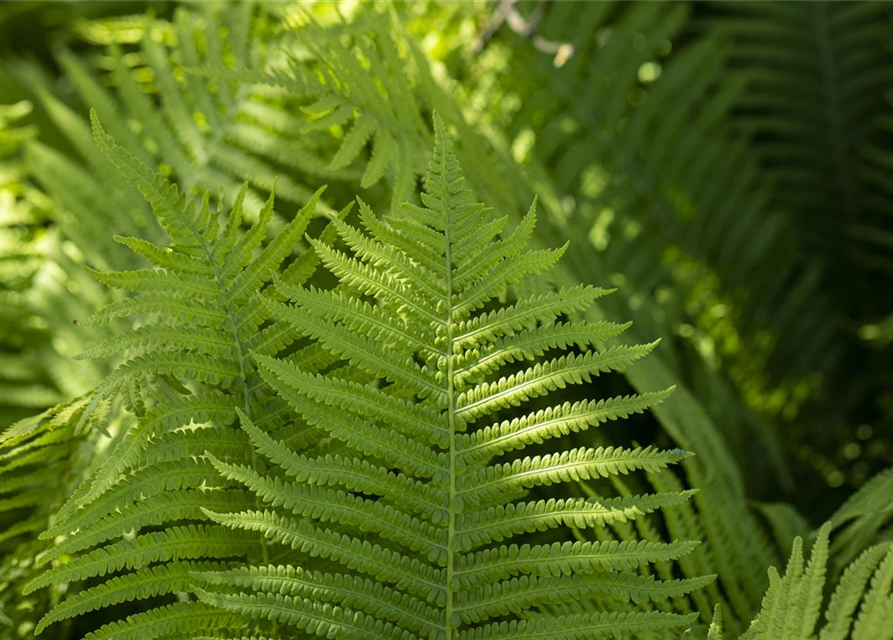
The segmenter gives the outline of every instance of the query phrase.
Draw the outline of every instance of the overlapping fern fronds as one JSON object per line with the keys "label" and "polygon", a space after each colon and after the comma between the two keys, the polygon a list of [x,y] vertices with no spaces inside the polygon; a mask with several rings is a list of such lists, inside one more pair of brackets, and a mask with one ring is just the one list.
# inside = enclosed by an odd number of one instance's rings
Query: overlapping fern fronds
{"label": "overlapping fern fronds", "polygon": [[[810,533],[803,531],[803,521],[787,507],[779,507],[771,517],[778,529],[799,532],[793,538],[787,567],[782,575],[774,566],[769,568],[769,585],[762,599],[761,607],[739,640],[774,640],[778,638],[798,640],[888,640],[893,637],[893,544],[890,539],[893,510],[889,497],[893,488],[893,469],[888,469],[874,477],[841,506],[822,527]],[[723,618],[728,606],[720,599],[715,599],[716,607],[707,640],[722,640],[725,632]],[[804,558],[804,539],[812,541],[812,552],[807,564]]]}
{"label": "overlapping fern fronds", "polygon": [[[727,126],[726,117],[745,84],[727,81],[725,71],[730,47],[717,33],[688,43],[682,38],[689,9],[682,3],[596,3],[577,13],[572,5],[554,5],[545,15],[539,31],[557,41],[573,39],[578,27],[593,36],[575,42],[575,55],[559,70],[541,53],[523,46],[503,51],[493,42],[480,67],[499,65],[518,72],[511,85],[513,91],[524,90],[521,109],[505,112],[480,99],[495,115],[484,112],[481,118],[512,118],[509,133],[537,184],[553,185],[566,210],[552,213],[546,222],[553,237],[588,236],[592,243],[572,246],[567,262],[579,278],[593,272],[609,272],[624,293],[604,305],[611,316],[631,315],[644,334],[672,337],[678,348],[665,350],[662,360],[701,403],[751,474],[767,472],[752,466],[758,460],[787,481],[779,438],[763,420],[748,411],[745,400],[763,408],[767,381],[824,369],[833,363],[834,350],[827,347],[838,329],[822,298],[815,275],[797,256],[792,232],[769,204],[770,189],[747,154],[746,141]],[[814,338],[815,352],[789,347],[807,334]],[[786,392],[777,391],[772,404],[784,406]],[[728,375],[697,374],[721,366]],[[763,454],[745,456],[757,442]],[[666,103],[675,105],[669,116],[659,108]],[[540,122],[548,123],[545,131],[533,136]],[[759,243],[744,242],[745,237],[760,237]],[[749,290],[762,292],[749,300]],[[714,161],[733,156],[736,162]],[[665,55],[671,41],[674,54]]]}
{"label": "overlapping fern fronds", "polygon": [[[82,22],[79,31],[91,43],[100,65],[64,49],[57,60],[73,84],[80,106],[74,107],[59,98],[36,67],[23,63],[11,64],[11,72],[23,83],[39,87],[39,99],[49,118],[78,153],[73,157],[42,145],[32,152],[33,162],[42,169],[42,185],[78,214],[87,206],[112,199],[118,203],[123,218],[145,219],[139,199],[112,175],[104,190],[93,188],[91,180],[83,180],[84,164],[100,174],[110,174],[110,166],[89,142],[90,133],[79,111],[94,108],[117,143],[149,166],[157,166],[186,193],[222,188],[227,204],[232,204],[245,182],[250,183],[243,202],[246,219],[255,219],[276,182],[277,198],[294,205],[305,205],[314,194],[304,182],[308,179],[342,180],[351,174],[326,170],[331,138],[303,130],[310,117],[283,100],[280,92],[208,78],[197,71],[207,66],[246,68],[268,64],[268,49],[254,31],[267,28],[270,39],[275,39],[275,20],[264,20],[265,6],[243,3],[224,5],[198,5],[178,8],[170,20],[138,15],[127,21]],[[93,216],[83,215],[88,224]]]}
{"label": "overlapping fern fronds", "polygon": [[305,135],[329,137],[334,133],[333,155],[325,165],[326,172],[342,172],[358,165],[362,168],[356,175],[360,189],[370,189],[385,178],[390,185],[392,210],[397,211],[403,202],[411,199],[432,136],[420,110],[413,60],[391,16],[386,13],[380,15],[373,9],[363,12],[353,23],[320,24],[311,11],[298,10],[299,18],[291,18],[297,28],[283,35],[285,59],[264,68],[206,69],[204,74],[218,81],[239,80],[285,91],[297,101],[308,122],[298,125]]}
{"label": "overlapping fern fronds", "polygon": [[47,527],[49,519],[78,480],[85,463],[82,450],[92,444],[73,429],[86,402],[69,400],[87,392],[103,374],[101,366],[79,366],[70,359],[86,335],[78,336],[70,320],[104,301],[104,296],[83,272],[77,271],[63,249],[59,233],[44,227],[52,212],[52,203],[33,183],[20,148],[35,135],[34,127],[18,126],[31,110],[27,102],[0,107],[0,544],[0,638],[29,628],[35,617],[48,609],[52,599],[43,593],[23,597],[20,590],[35,574],[35,557],[50,544],[36,538]]}
{"label": "overlapping fern fronds", "polygon": [[[222,480],[211,465],[211,458],[251,464],[246,436],[233,425],[237,408],[271,431],[284,422],[284,404],[267,394],[248,353],[273,355],[294,342],[297,337],[286,322],[273,320],[259,294],[278,272],[283,283],[300,284],[314,272],[317,258],[310,252],[285,264],[311,220],[320,192],[268,242],[265,234],[273,213],[272,195],[260,213],[258,222],[243,232],[242,218],[246,187],[239,193],[225,221],[206,192],[200,205],[113,141],[93,115],[95,142],[126,179],[143,194],[171,241],[163,246],[139,238],[118,236],[117,240],[150,262],[153,268],[119,272],[94,272],[94,277],[109,286],[138,293],[109,305],[81,323],[105,323],[121,317],[144,317],[144,322],[91,348],[84,357],[124,356],[123,362],[97,386],[79,422],[101,424],[112,402],[121,398],[134,423],[119,434],[99,468],[75,490],[42,537],[58,540],[39,560],[46,570],[29,584],[27,592],[62,583],[84,583],[83,589],[62,602],[39,623],[37,632],[70,617],[141,599],[147,603],[131,605],[134,615],[95,630],[90,638],[163,637],[235,623],[233,619],[198,603],[178,600],[176,594],[187,591],[192,571],[222,568],[230,558],[266,558],[266,543],[257,536],[235,532],[209,522],[201,509],[225,512],[254,506],[255,496]],[[304,365],[313,370],[312,349]]]}
{"label": "overlapping fern fronds", "polygon": [[[70,358],[82,342],[71,329],[72,314],[83,313],[105,302],[100,289],[83,274],[72,268],[72,258],[63,250],[61,234],[45,227],[55,212],[52,201],[33,184],[33,175],[23,157],[23,147],[31,141],[35,132],[33,126],[17,126],[17,121],[29,114],[32,106],[26,102],[0,107],[0,352],[0,427],[5,427],[31,414],[88,391],[102,373],[95,367],[73,367]],[[71,296],[69,290],[77,288],[81,294],[77,297]]]}
{"label": "overlapping fern fronds", "polygon": [[[770,585],[764,597],[762,608],[741,640],[775,640],[779,638],[794,640],[809,640],[815,638],[822,640],[888,640],[893,637],[893,617],[893,545],[887,542],[867,548],[848,566],[834,588],[826,605],[824,595],[829,549],[830,524],[818,531],[808,563],[804,562],[802,537],[795,538],[786,570],[783,576],[773,567],[769,570]],[[722,621],[719,612],[714,620],[709,638],[722,639]]]}
{"label": "overlapping fern fronds", "polygon": [[[275,545],[298,551],[299,564],[251,566],[224,572],[203,572],[207,587],[198,591],[202,601],[215,607],[295,627],[313,635],[343,638],[579,638],[683,626],[693,618],[670,613],[603,609],[586,615],[524,616],[538,606],[604,593],[625,599],[686,592],[691,584],[637,578],[632,570],[646,564],[677,559],[694,549],[694,541],[568,542],[559,532],[566,527],[586,529],[634,519],[687,498],[685,491],[623,497],[604,495],[543,500],[524,498],[536,487],[595,477],[659,470],[687,456],[683,451],[652,448],[578,448],[522,456],[532,447],[648,408],[666,396],[665,392],[547,405],[533,400],[625,367],[647,354],[655,345],[600,347],[626,327],[614,323],[565,321],[608,291],[584,285],[501,304],[508,286],[552,267],[565,250],[523,251],[535,224],[534,207],[515,230],[502,234],[506,218],[496,218],[472,199],[442,120],[435,116],[436,141],[421,206],[405,205],[403,216],[379,219],[361,202],[361,217],[367,233],[343,223],[335,224],[348,252],[313,242],[320,259],[342,282],[336,290],[278,285],[290,304],[269,303],[272,312],[299,333],[319,341],[325,350],[378,380],[376,385],[361,385],[336,374],[317,374],[293,363],[262,354],[256,356],[263,378],[310,424],[341,444],[344,450],[329,456],[311,457],[270,436],[245,414],[241,422],[255,449],[278,468],[267,475],[247,465],[210,459],[224,477],[246,486],[264,502],[264,508],[231,513],[207,511],[214,522],[237,531],[259,532]],[[539,533],[541,543],[516,543],[518,535]]]}
{"label": "overlapping fern fronds", "polygon": [[[746,78],[728,75],[730,48],[725,32],[708,32],[688,43],[684,37],[693,9],[685,3],[604,3],[577,12],[574,5],[554,5],[545,15],[539,31],[557,41],[574,41],[575,54],[558,70],[549,58],[526,46],[505,55],[493,45],[493,62],[518,72],[511,89],[523,92],[522,108],[495,117],[512,117],[509,133],[525,151],[524,161],[547,168],[549,180],[560,196],[571,196],[570,233],[591,233],[605,267],[616,271],[644,294],[661,285],[678,289],[687,285],[675,275],[681,255],[718,278],[722,292],[733,303],[734,321],[747,340],[768,329],[778,337],[778,358],[767,365],[776,379],[828,366],[830,352],[819,347],[832,338],[830,321],[805,332],[815,338],[816,353],[788,350],[788,343],[804,332],[787,324],[824,319],[821,288],[802,262],[794,236],[772,199],[772,183],[765,180],[750,155],[746,138],[727,125],[731,109],[746,92]],[[739,299],[744,284],[762,293],[756,300]],[[548,123],[534,139],[530,137],[538,122]],[[772,255],[772,269],[759,268]],[[671,113],[661,108],[673,103]]]}
{"label": "overlapping fern fronds", "polygon": [[[295,44],[312,40],[313,57],[292,57],[286,74],[237,73],[242,80],[278,84],[309,104],[322,91],[327,97],[325,114],[363,113],[369,108],[359,96],[376,108],[418,112],[428,105],[456,108],[450,84],[435,81],[416,43],[402,31],[399,22],[370,12],[358,12],[347,25],[301,24],[291,37]],[[732,449],[723,440],[719,425],[733,427],[732,421],[720,421],[707,410],[719,404],[716,375],[709,377],[710,401],[701,401],[693,388],[681,389],[671,401],[661,406],[657,413],[668,434],[683,448],[701,451],[700,462],[689,460],[689,486],[706,486],[696,498],[700,504],[694,515],[716,508],[725,514],[711,523],[708,539],[694,554],[702,556],[699,566],[713,566],[712,556],[743,558],[739,561],[724,563],[720,579],[736,592],[737,608],[726,611],[730,623],[749,619],[765,588],[765,576],[750,569],[754,565],[766,566],[780,559],[744,502],[744,478],[735,465]],[[638,307],[642,292],[676,286],[662,261],[673,239],[654,239],[666,222],[656,225],[643,219],[654,232],[627,239],[623,230],[612,230],[611,259],[602,263],[587,243],[574,243],[564,267],[573,274],[567,282],[617,270],[629,275],[623,290],[591,315],[595,318],[603,312],[616,319],[635,314],[637,337],[663,332],[670,336],[672,323],[689,320],[683,312],[678,318],[668,304]],[[644,29],[648,41],[644,51],[634,50],[637,65],[657,55],[663,38],[684,26],[684,7],[634,6],[607,42],[579,53],[590,66],[573,59],[567,69],[556,70],[549,64],[546,72],[572,78],[598,95],[611,113],[625,115],[628,107],[622,93],[609,93],[610,83],[593,85],[602,75],[628,73],[635,76],[635,65],[622,63]],[[616,128],[601,115],[580,114],[584,127],[562,129],[568,111],[575,115],[578,108],[573,98],[581,92],[572,86],[562,100],[535,93],[516,122],[535,122],[541,109],[548,113],[544,121],[555,123],[541,140],[549,151],[563,157],[562,150],[572,149],[559,175],[535,180],[536,188],[551,189],[553,181],[563,185],[568,176],[586,172],[592,166],[587,154],[600,146],[589,143],[594,132]],[[490,140],[464,122],[458,152],[465,166],[476,168],[468,176],[477,193],[485,194],[504,211],[515,209],[514,202],[530,190],[529,176],[508,157],[496,156]],[[710,74],[696,85],[704,99],[715,86],[722,70],[721,57],[710,56],[711,64],[698,64],[698,56],[710,48],[705,45],[689,53],[674,69],[665,69],[661,79],[668,81],[666,91],[675,95],[708,66]],[[652,389],[679,383],[687,364],[675,360],[671,351],[663,350],[627,374],[639,389]],[[538,239],[558,242],[569,235],[590,236],[589,204],[583,203],[570,219],[582,225],[571,229],[552,196],[537,232]],[[666,123],[651,110],[637,115],[637,146],[647,147],[651,140],[660,138],[664,156],[673,150],[686,129],[675,119]],[[376,93],[352,94],[351,88],[368,82],[368,75],[375,78],[376,86],[389,88],[402,81],[413,90],[407,95],[400,87],[401,105],[376,105]],[[640,214],[640,200],[631,201],[628,192],[619,185],[608,194],[600,194],[592,209],[609,204],[624,215]],[[698,116],[698,130],[721,151],[726,147],[716,142],[721,111],[728,106],[729,95],[716,101],[716,110]],[[647,192],[656,215],[678,210],[679,203],[661,190],[670,186],[668,181]],[[741,200],[755,216],[734,222],[742,230],[752,223],[759,225],[759,210],[749,187],[740,187]],[[633,154],[621,174],[662,176],[652,160],[646,168],[637,166],[641,155]],[[549,18],[575,25],[573,6],[555,6],[549,10]],[[376,121],[380,127],[390,127],[393,135],[408,135],[401,143],[410,145],[412,136],[390,117]],[[375,143],[353,149],[360,167],[374,159]],[[708,256],[709,242],[692,237],[683,244],[700,257]],[[704,190],[704,203],[715,200],[714,182],[691,179],[692,186]],[[386,66],[390,48],[408,52],[400,58],[406,62],[396,71]],[[672,164],[680,169],[694,162],[696,146],[684,145],[687,160]],[[734,416],[742,407],[726,398],[735,394],[727,390],[722,402]],[[330,128],[347,145],[350,124]],[[707,468],[724,474],[723,482],[707,482]],[[340,60],[351,55],[367,62],[368,69]],[[734,262],[738,283],[748,269]],[[586,11],[585,17],[599,16],[605,22],[611,14]],[[384,175],[390,184],[396,185],[397,175],[392,170]],[[360,44],[352,50],[341,47],[341,41]],[[752,443],[743,428],[733,432]],[[723,252],[727,257],[734,255],[731,242]],[[696,223],[685,219],[686,228],[696,229]],[[740,178],[746,183],[754,178],[749,172]],[[537,63],[526,59],[519,69]],[[464,114],[455,109],[454,117],[459,121]],[[735,530],[747,529],[747,535],[735,535]],[[708,601],[702,609],[708,613],[712,608]],[[777,442],[774,450],[773,461],[778,460]],[[661,211],[656,203],[670,203]],[[685,95],[686,104],[693,104],[691,96]],[[406,121],[417,122],[417,114]],[[566,144],[549,144],[564,139]],[[320,90],[320,76],[326,80]],[[588,142],[576,143],[581,136]]]}
{"label": "overlapping fern fronds", "polygon": [[49,341],[47,333],[30,321],[26,296],[44,260],[38,241],[39,227],[46,215],[41,206],[40,193],[30,188],[24,178],[24,169],[18,157],[21,146],[34,132],[33,128],[18,127],[14,124],[31,110],[27,102],[0,107],[0,260],[0,347],[3,353],[0,357],[0,428],[27,416],[30,411],[42,409],[61,401],[61,395],[39,367],[37,351]]}
{"label": "overlapping fern fronds", "polygon": [[[43,59],[58,62],[59,79],[2,53],[4,67],[37,106],[42,132],[1,182],[0,259],[0,426],[59,400],[78,398],[0,434],[0,638],[228,639],[369,638],[584,638],[625,634],[649,640],[694,636],[873,640],[889,634],[891,473],[872,480],[830,519],[834,530],[814,533],[793,505],[754,503],[785,484],[808,507],[809,485],[786,484],[790,452],[748,404],[773,416],[804,406],[801,376],[835,368],[840,324],[825,304],[821,261],[841,249],[886,278],[890,187],[880,88],[889,76],[882,3],[464,3],[325,3],[160,4],[156,13],[78,22]],[[800,250],[797,225],[804,201],[820,205],[823,221],[850,234],[830,252]],[[330,181],[329,203],[361,193],[360,225],[307,219],[331,208],[307,185]],[[472,47],[468,36],[509,7],[531,20]],[[456,128],[455,150],[440,123],[425,193],[416,193],[434,137],[428,115],[435,110]],[[890,320],[858,318],[864,337],[890,342]],[[559,66],[526,38],[569,42]],[[507,218],[495,218],[466,193],[457,158],[473,191]],[[597,425],[645,411],[621,434]],[[882,287],[858,302],[888,315]],[[576,284],[594,278],[623,288],[619,296]],[[627,344],[668,336],[660,352],[638,361],[651,347]],[[765,572],[795,547],[786,575]],[[0,125],[0,147],[27,137]],[[575,239],[556,269],[557,252],[539,249]],[[879,435],[886,427],[861,410],[858,419]],[[88,342],[87,361],[58,358]],[[814,541],[813,562],[806,564],[798,537]],[[83,113],[97,109],[96,146]],[[313,251],[294,252],[309,227]],[[859,436],[861,451],[889,452]],[[521,217],[534,191],[540,210]],[[848,392],[827,405],[858,404]],[[221,186],[219,205],[204,192]],[[890,411],[879,393],[876,413]]]}
{"label": "overlapping fern fronds", "polygon": [[[876,145],[878,132],[888,111],[883,92],[893,78],[893,56],[886,45],[891,8],[886,2],[834,3],[776,3],[742,2],[733,6],[716,3],[717,23],[736,40],[732,50],[733,76],[747,79],[750,90],[737,96],[734,123],[754,139],[753,148],[766,174],[777,180],[776,198],[803,226],[807,249],[840,260],[867,260],[880,257],[868,227],[884,218],[885,200],[872,193],[866,179],[873,175],[863,166],[863,154],[879,159],[885,155]],[[866,143],[876,148],[866,151]]]}
{"label": "overlapping fern fronds", "polygon": [[[820,449],[833,438],[831,426],[852,411],[875,405],[875,412],[883,414],[889,379],[882,367],[847,328],[851,324],[879,323],[893,306],[891,249],[893,245],[890,200],[890,108],[887,88],[893,75],[893,55],[888,45],[891,5],[885,2],[831,3],[711,3],[706,11],[711,23],[733,38],[727,79],[747,82],[748,90],[736,97],[728,122],[748,137],[761,174],[774,183],[771,200],[800,233],[803,256],[812,263],[819,288],[837,310],[835,347],[840,363],[852,358],[865,366],[858,385],[845,366],[828,370],[827,389],[834,389],[834,402],[817,402],[819,418],[801,431],[804,451]],[[801,318],[785,313],[778,318],[800,329],[790,333],[777,357],[785,360],[820,348],[813,337],[828,323],[822,314],[804,314]],[[849,470],[851,463],[838,455],[834,461],[857,487],[870,472]],[[806,292],[782,290],[790,298],[810,295]],[[873,470],[890,464],[885,459]]]}
{"label": "overlapping fern fronds", "polygon": [[89,448],[75,430],[77,421],[86,404],[85,398],[61,404],[11,425],[0,434],[0,561],[0,636],[7,637],[11,629],[30,628],[33,613],[46,611],[51,606],[52,596],[45,594],[21,595],[22,588],[36,575],[35,558],[52,544],[38,539],[38,535],[46,529],[51,518],[78,479],[79,468],[84,464],[84,455]]}
{"label": "overlapping fern fronds", "polygon": [[[785,390],[765,386],[768,379],[786,379],[834,367],[834,337],[840,329],[824,298],[818,273],[796,249],[796,227],[787,223],[772,200],[772,187],[748,152],[747,139],[727,124],[732,108],[748,85],[727,73],[731,51],[726,34],[711,31],[689,41],[684,35],[692,8],[681,3],[593,3],[582,13],[578,4],[550,5],[536,33],[555,41],[574,41],[575,54],[558,70],[547,56],[510,38],[511,47],[501,50],[496,39],[480,60],[481,69],[495,65],[518,74],[508,86],[524,93],[517,111],[499,108],[506,103],[481,100],[482,117],[510,118],[517,155],[565,197],[568,215],[547,220],[553,238],[589,236],[593,243],[572,245],[567,262],[577,280],[593,272],[612,273],[624,292],[601,305],[610,317],[630,316],[636,321],[632,333],[670,336],[678,349],[668,349],[626,373],[637,389],[678,384],[677,394],[654,411],[665,430],[678,445],[699,454],[685,463],[685,484],[702,488],[693,501],[665,512],[683,534],[705,540],[686,562],[696,576],[702,566],[718,575],[715,592],[693,604],[706,615],[721,600],[727,625],[734,632],[746,626],[765,591],[765,575],[751,568],[780,562],[781,555],[746,501],[746,485],[772,468],[783,482],[789,472],[778,433],[745,406],[743,399],[766,411],[787,405]],[[772,408],[763,394],[773,389]],[[493,79],[482,92],[491,96]]]}

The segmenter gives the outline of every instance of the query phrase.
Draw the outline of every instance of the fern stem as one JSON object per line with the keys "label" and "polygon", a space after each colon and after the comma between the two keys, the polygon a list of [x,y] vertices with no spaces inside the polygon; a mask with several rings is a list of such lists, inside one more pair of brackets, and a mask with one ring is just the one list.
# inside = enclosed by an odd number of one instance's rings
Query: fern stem
{"label": "fern stem", "polygon": [[453,358],[453,326],[451,245],[450,230],[451,224],[449,215],[450,207],[447,201],[448,189],[446,176],[447,172],[447,161],[446,144],[441,145],[441,183],[446,219],[444,223],[446,295],[446,332],[447,386],[449,445],[449,500],[448,505],[449,513],[447,547],[447,562],[445,584],[446,601],[444,621],[444,640],[453,640],[453,611],[454,607],[452,585],[455,568],[454,542],[456,527],[456,501],[457,497],[456,478],[456,434],[455,421],[456,415],[454,385]]}

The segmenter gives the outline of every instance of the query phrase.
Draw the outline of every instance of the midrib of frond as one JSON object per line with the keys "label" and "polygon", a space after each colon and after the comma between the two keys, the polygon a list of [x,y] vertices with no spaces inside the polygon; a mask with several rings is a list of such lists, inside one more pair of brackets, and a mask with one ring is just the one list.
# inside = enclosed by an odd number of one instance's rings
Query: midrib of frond
{"label": "midrib of frond", "polygon": [[445,586],[446,600],[444,620],[444,640],[454,640],[453,630],[454,596],[452,585],[455,572],[455,546],[457,513],[456,502],[458,494],[456,479],[457,446],[456,435],[456,395],[454,390],[453,351],[453,280],[450,229],[451,231],[450,206],[448,188],[448,164],[447,145],[445,140],[440,146],[440,158],[441,168],[440,175],[441,199],[444,215],[445,274],[446,316],[445,320],[446,332],[447,391],[449,440],[449,492],[448,509],[447,564],[445,575]]}

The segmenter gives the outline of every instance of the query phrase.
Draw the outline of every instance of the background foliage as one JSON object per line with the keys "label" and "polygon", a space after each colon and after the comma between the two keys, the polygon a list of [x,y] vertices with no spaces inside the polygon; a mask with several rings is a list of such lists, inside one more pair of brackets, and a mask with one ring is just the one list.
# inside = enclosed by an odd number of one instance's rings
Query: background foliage
{"label": "background foliage", "polygon": [[[104,499],[104,516],[124,509],[118,478],[142,479],[164,456],[147,459],[133,417],[174,409],[141,406],[145,377],[124,381],[98,403],[91,393],[124,358],[74,359],[78,354],[135,326],[122,312],[105,325],[84,321],[107,304],[129,304],[89,274],[144,268],[146,261],[112,236],[170,243],[143,197],[92,140],[89,109],[126,154],[195,198],[210,190],[225,211],[240,207],[245,233],[260,221],[266,241],[292,232],[294,215],[328,184],[307,222],[309,235],[336,242],[329,221],[358,195],[377,213],[398,215],[403,201],[415,201],[434,144],[433,111],[449,124],[466,178],[478,199],[516,224],[538,196],[534,248],[570,246],[555,273],[517,286],[519,299],[578,282],[618,288],[587,313],[586,320],[632,321],[625,343],[662,343],[624,375],[592,381],[595,399],[676,387],[670,399],[616,427],[571,436],[574,446],[646,446],[692,451],[675,471],[612,482],[617,495],[698,489],[693,499],[642,521],[605,527],[605,540],[702,540],[692,554],[653,569],[661,579],[717,579],[664,602],[616,606],[700,614],[691,633],[704,635],[719,604],[726,637],[889,638],[890,556],[893,443],[890,347],[893,337],[893,60],[893,7],[884,2],[530,2],[261,3],[11,2],[0,5],[0,428],[0,638],[31,638],[46,612],[96,583],[22,591],[62,551],[50,551],[83,505]],[[43,637],[80,638],[115,620],[183,600],[176,590],[113,602],[48,628]],[[324,288],[336,283],[305,256],[306,241],[294,254],[277,258]],[[155,380],[174,407],[186,380]],[[164,528],[203,518],[195,509],[165,519]],[[192,457],[195,473],[213,473],[211,461]],[[237,417],[191,411],[229,426]],[[249,443],[244,433],[237,442],[220,441],[221,452]],[[603,485],[583,483],[581,496]]]}

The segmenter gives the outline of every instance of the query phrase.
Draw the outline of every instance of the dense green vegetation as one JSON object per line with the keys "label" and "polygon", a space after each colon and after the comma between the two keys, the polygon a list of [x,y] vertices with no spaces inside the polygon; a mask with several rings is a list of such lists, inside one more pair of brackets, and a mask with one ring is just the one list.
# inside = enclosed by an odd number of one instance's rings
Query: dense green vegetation
{"label": "dense green vegetation", "polygon": [[776,640],[893,640],[893,103],[893,5],[882,2],[501,2],[287,3],[8,2],[0,5],[0,638],[116,639],[584,639],[605,637]]}

